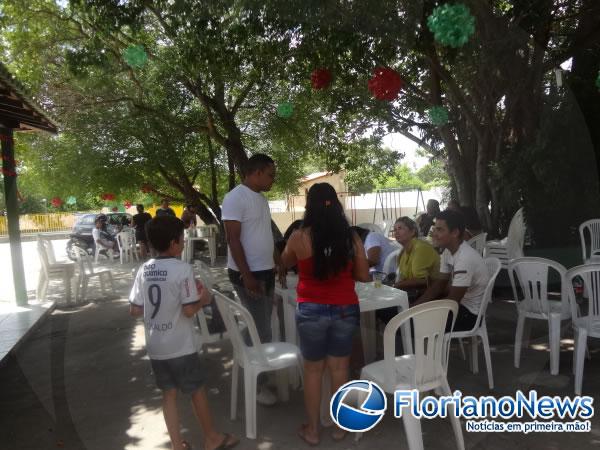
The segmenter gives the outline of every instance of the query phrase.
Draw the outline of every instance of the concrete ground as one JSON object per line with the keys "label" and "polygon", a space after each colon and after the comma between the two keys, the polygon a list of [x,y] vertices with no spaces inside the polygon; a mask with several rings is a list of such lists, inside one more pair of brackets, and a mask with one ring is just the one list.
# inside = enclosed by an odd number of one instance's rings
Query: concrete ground
{"label": "concrete ground", "polygon": [[[128,316],[127,295],[132,282],[132,267],[114,264],[119,298],[101,298],[97,286],[91,288],[91,301],[74,308],[58,308],[0,367],[0,448],[10,450],[41,449],[169,449],[169,441],[162,417],[160,392],[156,389],[144,348],[143,323]],[[516,315],[514,306],[499,293],[489,309],[488,323],[496,388],[492,391],[488,390],[483,355],[480,351],[480,374],[473,375],[455,348],[451,354],[449,381],[451,388],[472,395],[513,395],[518,388],[524,391],[536,389],[539,395],[573,395],[572,357],[572,335],[566,322],[564,327],[559,376],[550,376],[549,369],[546,323],[540,322],[530,327],[530,343],[523,351],[520,370],[513,367],[513,352]],[[232,422],[229,418],[231,347],[227,341],[210,346],[205,353],[208,395],[216,421],[221,429],[242,436],[239,449],[303,449],[308,447],[295,434],[304,419],[302,392],[293,390],[289,403],[257,408],[258,440],[244,438],[243,395],[239,394],[238,419]],[[592,431],[585,433],[463,433],[467,449],[539,449],[588,448],[600,445],[600,418],[592,418]],[[402,421],[394,418],[389,410],[384,420],[357,443],[349,436],[343,442],[334,442],[326,429],[322,435],[321,448],[333,449],[408,448]],[[425,449],[456,449],[449,419],[422,420]],[[600,344],[590,341],[591,360],[586,360],[583,388],[584,394],[596,397],[600,389]],[[201,434],[187,399],[180,398],[181,421],[185,437],[200,449]],[[48,290],[60,293],[60,286],[54,283]]]}

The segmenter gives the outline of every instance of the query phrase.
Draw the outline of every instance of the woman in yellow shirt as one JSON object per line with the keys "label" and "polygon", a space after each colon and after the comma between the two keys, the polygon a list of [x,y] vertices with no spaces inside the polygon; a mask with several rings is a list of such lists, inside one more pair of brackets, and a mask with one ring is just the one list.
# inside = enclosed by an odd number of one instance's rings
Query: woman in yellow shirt
{"label": "woman in yellow shirt", "polygon": [[409,301],[416,299],[427,287],[430,279],[434,279],[439,275],[440,260],[440,256],[433,246],[426,241],[418,239],[418,229],[416,223],[411,219],[405,216],[398,219],[394,226],[395,238],[403,247],[398,259],[399,277],[394,286],[397,288],[407,291],[409,295]]}

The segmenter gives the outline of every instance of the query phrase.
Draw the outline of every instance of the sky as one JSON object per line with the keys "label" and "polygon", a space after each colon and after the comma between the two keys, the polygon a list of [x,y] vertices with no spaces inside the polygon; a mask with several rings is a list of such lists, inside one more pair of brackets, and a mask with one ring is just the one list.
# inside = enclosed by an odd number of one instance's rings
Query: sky
{"label": "sky", "polygon": [[399,151],[405,154],[404,158],[401,162],[408,165],[411,169],[416,170],[420,169],[430,161],[425,157],[416,156],[416,152],[418,145],[414,142],[399,133],[391,133],[384,137],[383,140],[384,145],[394,150]]}

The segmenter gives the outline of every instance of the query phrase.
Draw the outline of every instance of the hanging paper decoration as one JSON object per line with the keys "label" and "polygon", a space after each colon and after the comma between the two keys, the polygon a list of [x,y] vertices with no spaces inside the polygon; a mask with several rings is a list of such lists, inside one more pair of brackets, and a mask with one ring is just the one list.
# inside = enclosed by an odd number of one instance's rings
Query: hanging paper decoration
{"label": "hanging paper decoration", "polygon": [[451,5],[447,3],[435,8],[432,13],[428,18],[427,22],[429,30],[434,34],[434,37],[440,44],[456,48],[460,47],[466,44],[475,31],[475,19],[471,14],[469,8],[465,5],[461,3]]}
{"label": "hanging paper decoration", "polygon": [[368,88],[374,97],[380,100],[385,100],[392,101],[397,97],[403,85],[403,81],[397,71],[387,67],[376,67],[371,78],[368,82]]}
{"label": "hanging paper decoration", "polygon": [[104,193],[101,195],[101,199],[105,201],[114,201],[116,197],[113,193]]}
{"label": "hanging paper decoration", "polygon": [[59,197],[55,197],[51,199],[51,205],[56,208],[59,208],[63,203],[62,199]]}
{"label": "hanging paper decoration", "polygon": [[132,202],[128,200],[126,200],[123,204],[126,209],[127,209],[131,208],[132,204]]}
{"label": "hanging paper decoration", "polygon": [[124,50],[123,51],[123,57],[126,63],[130,66],[134,68],[139,68],[143,67],[146,62],[148,57],[142,45],[131,45]]}
{"label": "hanging paper decoration", "polygon": [[153,188],[150,184],[143,184],[141,188],[141,191],[146,194],[153,192],[154,189]]}
{"label": "hanging paper decoration", "polygon": [[324,68],[318,68],[313,71],[311,75],[311,84],[313,89],[317,90],[326,89],[330,84],[332,80],[332,74],[328,69]]}
{"label": "hanging paper decoration", "polygon": [[66,200],[66,204],[71,206],[76,204],[76,197],[73,196],[69,196]]}
{"label": "hanging paper decoration", "polygon": [[292,103],[288,102],[281,102],[277,107],[277,113],[279,117],[284,118],[289,118],[292,116],[294,108]]}
{"label": "hanging paper decoration", "polygon": [[442,106],[437,105],[430,108],[427,112],[430,121],[435,127],[440,127],[447,124],[449,120],[449,114],[446,108]]}

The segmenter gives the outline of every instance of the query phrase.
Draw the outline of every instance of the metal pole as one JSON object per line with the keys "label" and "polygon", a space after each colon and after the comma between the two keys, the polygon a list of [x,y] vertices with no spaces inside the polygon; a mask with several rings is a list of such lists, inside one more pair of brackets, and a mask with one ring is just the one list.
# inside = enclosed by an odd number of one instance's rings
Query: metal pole
{"label": "metal pole", "polygon": [[2,162],[7,219],[8,231],[10,246],[15,296],[17,305],[22,306],[27,306],[27,293],[25,280],[19,224],[19,215],[17,194],[16,171],[14,156],[13,130],[0,125],[0,141],[2,152]]}

